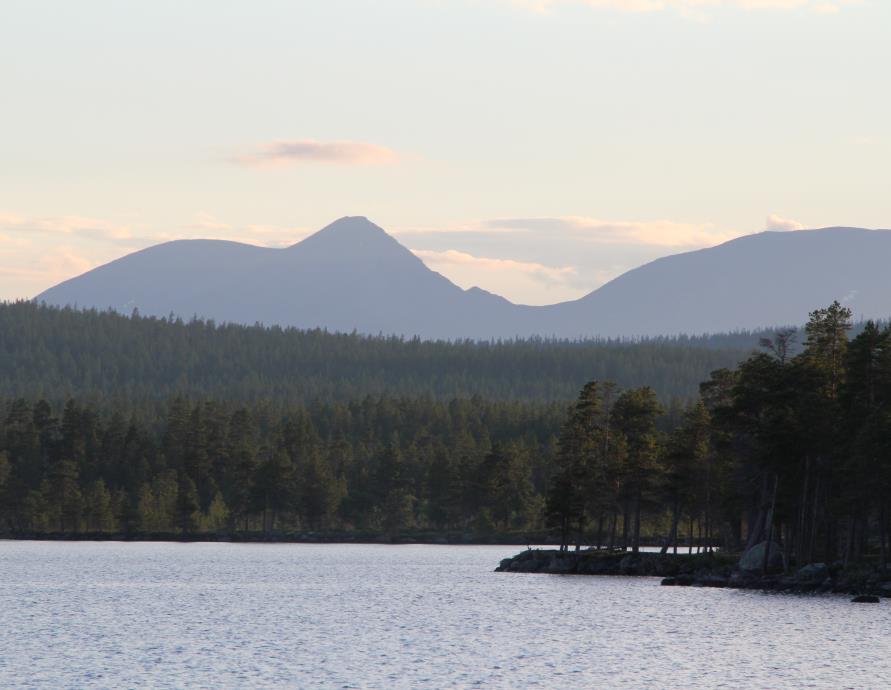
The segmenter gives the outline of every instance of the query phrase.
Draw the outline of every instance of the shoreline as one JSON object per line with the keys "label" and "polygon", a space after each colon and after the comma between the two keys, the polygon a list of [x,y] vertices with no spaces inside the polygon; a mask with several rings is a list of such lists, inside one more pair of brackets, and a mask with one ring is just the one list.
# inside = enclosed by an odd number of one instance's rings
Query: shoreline
{"label": "shoreline", "polygon": [[510,573],[532,573],[587,576],[591,575],[657,577],[662,578],[661,586],[702,587],[755,590],[799,594],[845,594],[871,601],[891,597],[891,571],[882,572],[868,564],[854,564],[845,569],[839,564],[810,564],[796,570],[763,574],[739,570],[739,554],[714,552],[699,554],[682,554],[643,552],[638,553],[594,551],[564,551],[541,549],[529,549],[510,558],[503,559],[495,571]]}
{"label": "shoreline", "polygon": [[557,545],[560,539],[545,533],[514,534],[510,533],[479,534],[460,532],[436,532],[426,531],[395,533],[391,534],[371,531],[346,531],[261,532],[176,533],[172,532],[67,532],[50,533],[28,532],[0,533],[0,541],[103,542],[257,543],[352,544],[394,544],[459,545],[493,545],[516,546],[535,544],[541,546]]}

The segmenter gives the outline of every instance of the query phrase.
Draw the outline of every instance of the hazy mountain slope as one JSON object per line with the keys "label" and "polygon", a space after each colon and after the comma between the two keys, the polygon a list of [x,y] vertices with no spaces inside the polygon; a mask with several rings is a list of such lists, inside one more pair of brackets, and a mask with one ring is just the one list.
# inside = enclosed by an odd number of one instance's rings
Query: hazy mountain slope
{"label": "hazy mountain slope", "polygon": [[128,314],[134,308],[147,315],[197,316],[236,323],[262,323],[350,332],[419,335],[425,338],[484,338],[538,335],[564,337],[602,336],[606,337],[716,332],[804,322],[809,311],[839,299],[852,308],[857,318],[885,318],[891,314],[891,232],[844,228],[748,235],[712,248],[662,258],[628,272],[577,301],[541,307],[520,306],[478,288],[465,291],[429,269],[415,255],[364,217],[343,218],[290,248],[271,249],[215,240],[170,242],[135,253],[56,286],[36,298],[51,305],[112,308]]}
{"label": "hazy mountain slope", "polygon": [[830,228],[818,230],[787,232],[766,232],[742,237],[712,248],[662,258],[624,274],[579,300],[548,308],[547,320],[556,329],[579,323],[578,332],[595,332],[605,335],[639,335],[713,332],[804,322],[809,312],[838,299],[851,308],[856,318],[886,318],[891,312],[891,232],[848,228]]}
{"label": "hazy mountain slope", "polygon": [[271,249],[215,240],[174,241],[137,252],[54,287],[36,298],[51,305],[110,308],[128,313],[137,307],[142,314],[164,316],[171,312],[186,317],[196,315],[221,321],[250,324],[257,322],[344,331],[420,334],[426,337],[497,337],[510,322],[513,307],[508,301],[479,290],[464,291],[439,274],[428,269],[422,261],[377,226],[362,217],[343,218],[301,242],[286,249]]}

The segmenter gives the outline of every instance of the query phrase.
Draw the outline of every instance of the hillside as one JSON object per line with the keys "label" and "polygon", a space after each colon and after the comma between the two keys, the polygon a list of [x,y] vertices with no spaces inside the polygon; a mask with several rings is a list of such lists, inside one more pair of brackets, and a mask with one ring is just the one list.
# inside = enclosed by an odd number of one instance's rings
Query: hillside
{"label": "hillside", "polygon": [[538,336],[562,338],[627,337],[726,332],[802,322],[809,312],[838,299],[851,308],[856,318],[886,318],[891,312],[891,273],[885,269],[891,256],[891,232],[843,228],[788,232],[767,232],[741,237],[716,247],[665,257],[629,271],[577,301],[538,307],[517,305],[477,288],[463,290],[427,266],[378,226],[361,217],[343,218],[290,248],[272,249],[215,240],[175,241],[142,250],[51,288],[35,298],[50,305],[116,310],[127,315],[137,308],[142,315],[162,317],[170,314],[248,325],[257,323],[349,333],[415,335],[425,339],[490,339]]}
{"label": "hillside", "polygon": [[757,334],[744,333],[700,339],[653,340],[636,343],[548,341],[539,339],[493,343],[448,343],[270,328],[215,325],[199,321],[188,322],[43,307],[28,302],[0,305],[0,396],[45,397],[59,402],[72,395],[118,400],[160,399],[180,394],[224,400],[266,400],[290,403],[317,400],[356,400],[368,395],[427,396],[439,399],[477,395],[500,400],[552,401],[572,400],[580,386],[592,378],[613,380],[623,386],[652,385],[665,399],[694,397],[698,386],[714,368],[734,366],[757,344]]}
{"label": "hillside", "polygon": [[219,240],[191,240],[168,242],[135,253],[54,287],[35,298],[50,305],[110,308],[128,315],[134,308],[144,315],[162,317],[172,313],[187,319],[196,316],[221,322],[319,328],[348,333],[421,335],[428,338],[495,337],[519,334],[519,325],[511,326],[518,309],[503,299],[479,290],[465,291],[426,267],[421,260],[374,224],[363,218],[343,218],[291,247],[278,250]]}
{"label": "hillside", "polygon": [[838,300],[851,309],[856,319],[886,319],[891,312],[891,273],[886,269],[891,258],[891,231],[875,231],[851,228],[832,228],[817,230],[786,232],[765,232],[741,237],[712,248],[665,257],[626,273],[579,300],[548,308],[548,322],[556,330],[569,323],[594,322],[601,334],[640,335],[717,332],[742,328],[753,329],[791,323],[802,323],[808,313]]}

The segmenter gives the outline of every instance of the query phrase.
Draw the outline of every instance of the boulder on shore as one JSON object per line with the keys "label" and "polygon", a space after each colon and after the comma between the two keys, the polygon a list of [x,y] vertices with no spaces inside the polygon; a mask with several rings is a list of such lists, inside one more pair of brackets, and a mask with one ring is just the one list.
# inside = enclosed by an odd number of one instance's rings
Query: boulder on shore
{"label": "boulder on shore", "polygon": [[[765,551],[767,548],[768,541],[764,541],[752,547],[746,551],[740,559],[739,566],[740,570],[751,573],[761,572],[764,564]],[[782,547],[774,542],[771,542],[769,557],[767,568],[767,572],[779,572],[783,570],[785,565]]]}
{"label": "boulder on shore", "polygon": [[803,583],[822,583],[831,575],[828,566],[824,563],[811,563],[799,569],[795,576],[795,581]]}

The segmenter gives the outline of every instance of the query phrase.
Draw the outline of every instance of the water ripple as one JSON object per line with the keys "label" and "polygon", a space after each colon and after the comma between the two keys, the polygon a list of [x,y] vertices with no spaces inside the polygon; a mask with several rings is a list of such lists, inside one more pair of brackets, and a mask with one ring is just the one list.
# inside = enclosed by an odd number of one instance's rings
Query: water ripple
{"label": "water ripple", "polygon": [[887,688],[891,676],[890,605],[854,606],[844,596],[783,596],[715,589],[663,588],[651,578],[553,576],[492,573],[493,566],[517,547],[62,543],[0,542],[0,688],[53,688],[365,688]]}

